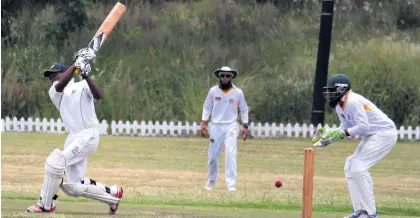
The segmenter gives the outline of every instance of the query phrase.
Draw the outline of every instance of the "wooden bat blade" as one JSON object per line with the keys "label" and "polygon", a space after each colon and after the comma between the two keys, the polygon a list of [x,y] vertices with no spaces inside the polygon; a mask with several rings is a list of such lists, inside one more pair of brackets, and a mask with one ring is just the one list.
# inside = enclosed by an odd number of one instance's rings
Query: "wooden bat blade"
{"label": "wooden bat blade", "polygon": [[[93,49],[95,53],[97,53],[108,36],[116,25],[119,20],[125,12],[126,10],[126,6],[119,2],[117,2],[113,8],[107,16],[101,25],[88,45],[91,49]],[[76,69],[75,73],[77,74],[80,73],[80,69]]]}
{"label": "wooden bat blade", "polygon": [[98,45],[97,43],[96,47],[100,48],[105,40],[106,40],[108,36],[112,31],[121,17],[125,12],[126,10],[126,6],[119,2],[116,3],[116,4],[108,15],[103,22],[100,27],[95,34],[95,36],[92,40],[91,42],[96,40],[94,39],[96,38]]}

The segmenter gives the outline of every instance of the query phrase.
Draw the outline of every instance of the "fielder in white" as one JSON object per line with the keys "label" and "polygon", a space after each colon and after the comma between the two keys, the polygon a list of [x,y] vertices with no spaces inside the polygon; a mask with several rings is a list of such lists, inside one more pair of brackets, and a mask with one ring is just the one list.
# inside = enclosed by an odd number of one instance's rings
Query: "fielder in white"
{"label": "fielder in white", "polygon": [[[113,214],[117,211],[120,200],[123,194],[122,187],[113,186],[109,187],[102,184],[92,179],[84,178],[86,172],[88,156],[96,151],[99,141],[98,121],[95,110],[94,101],[101,99],[101,92],[93,80],[88,77],[91,70],[90,63],[95,56],[94,51],[88,48],[84,48],[78,52],[75,64],[68,68],[64,65],[58,64],[53,65],[50,70],[44,72],[44,76],[49,78],[52,82],[52,86],[49,90],[49,95],[53,103],[60,112],[61,119],[69,130],[69,134],[65,142],[64,150],[54,149],[51,154],[47,157],[45,164],[45,173],[39,201],[34,205],[27,209],[28,212],[37,213],[44,213],[53,212],[56,208],[56,201],[59,188],[67,195],[77,197],[82,196],[107,203],[110,207],[109,213]],[[83,80],[79,82],[74,82],[73,75],[76,69],[80,69]],[[67,182],[63,182],[65,174],[67,177]]]}
{"label": "fielder in white", "polygon": [[214,71],[215,76],[220,79],[219,84],[210,89],[203,106],[201,130],[201,135],[205,138],[207,129],[207,121],[211,115],[211,124],[209,132],[210,140],[208,151],[208,181],[205,187],[206,191],[214,188],[218,173],[218,160],[221,150],[225,145],[225,179],[228,191],[236,191],[237,165],[237,125],[236,121],[238,117],[238,110],[240,111],[243,127],[241,132],[245,141],[248,134],[248,106],[246,102],[244,94],[241,89],[232,84],[232,80],[239,74],[234,70],[228,67],[223,67]]}
{"label": "fielder in white", "polygon": [[325,88],[324,96],[328,101],[330,106],[335,109],[341,123],[339,128],[332,130],[327,130],[321,137],[320,146],[326,146],[335,140],[342,139],[346,136],[362,136],[361,141],[353,154],[346,159],[344,170],[348,185],[348,189],[353,207],[353,213],[346,218],[374,218],[378,217],[375,202],[372,178],[368,170],[386,156],[397,142],[397,131],[394,122],[371,102],[362,96],[351,91],[351,83],[347,76],[341,74],[337,74],[330,77]]}

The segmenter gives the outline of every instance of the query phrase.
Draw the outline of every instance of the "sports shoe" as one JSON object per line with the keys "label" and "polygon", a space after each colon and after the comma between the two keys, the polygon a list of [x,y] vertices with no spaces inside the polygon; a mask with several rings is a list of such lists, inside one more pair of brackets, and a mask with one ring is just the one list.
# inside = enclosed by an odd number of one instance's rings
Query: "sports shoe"
{"label": "sports shoe", "polygon": [[234,187],[228,187],[228,191],[231,192],[235,192],[236,190],[236,188]]}
{"label": "sports shoe", "polygon": [[48,210],[45,209],[41,206],[37,204],[32,206],[28,208],[27,207],[27,212],[34,213],[50,213],[54,211],[55,211],[55,209],[57,208],[53,207]]}
{"label": "sports shoe", "polygon": [[212,190],[213,189],[215,185],[215,181],[208,181],[204,188],[206,190]]}
{"label": "sports shoe", "polygon": [[379,217],[377,212],[373,215],[368,215],[367,213],[363,214],[360,216],[358,217],[361,218],[378,218]]}
{"label": "sports shoe", "polygon": [[357,210],[359,211],[355,211],[351,214],[343,218],[359,218],[365,215],[367,215],[367,211],[363,210]]}
{"label": "sports shoe", "polygon": [[[115,203],[117,204],[110,204],[110,207],[109,214],[115,214],[117,212],[119,205],[119,203]],[[117,190],[117,192],[113,195],[111,196],[121,199],[123,195],[123,189],[122,187],[118,187]]]}
{"label": "sports shoe", "polygon": [[34,213],[50,213],[55,211],[56,209],[56,201],[58,197],[58,195],[56,195],[53,197],[52,206],[49,210],[44,209],[41,202],[41,198],[40,196],[40,201],[36,204],[28,208],[27,207],[27,212]]}

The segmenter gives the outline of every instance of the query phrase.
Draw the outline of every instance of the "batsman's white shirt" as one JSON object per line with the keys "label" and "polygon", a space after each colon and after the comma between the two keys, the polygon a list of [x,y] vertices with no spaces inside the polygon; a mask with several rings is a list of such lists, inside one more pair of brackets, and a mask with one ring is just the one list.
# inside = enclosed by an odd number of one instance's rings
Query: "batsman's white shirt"
{"label": "batsman's white shirt", "polygon": [[379,132],[396,129],[396,127],[393,121],[370,101],[358,94],[350,91],[343,97],[343,107],[338,104],[335,108],[341,123],[340,128],[344,130],[348,129],[349,134],[353,136],[356,135],[363,136],[372,135]]}
{"label": "batsman's white shirt", "polygon": [[70,134],[74,134],[84,129],[92,128],[97,128],[98,124],[98,120],[96,115],[94,103],[93,96],[87,83],[85,80],[78,82],[74,82],[73,78],[64,89],[61,93],[56,91],[55,86],[58,82],[54,82],[52,87],[49,90],[49,95],[54,104],[60,112],[61,117],[64,123],[70,130]]}
{"label": "batsman's white shirt", "polygon": [[221,89],[217,86],[212,87],[209,91],[203,106],[202,120],[208,120],[211,114],[211,123],[222,123],[227,124],[236,122],[238,115],[238,107],[241,113],[241,119],[243,123],[248,123],[248,108],[243,91],[234,85],[230,90],[226,92]]}
{"label": "batsman's white shirt", "polygon": [[84,178],[87,166],[87,157],[96,151],[99,141],[98,121],[95,110],[93,96],[87,83],[85,80],[78,82],[76,82],[72,79],[64,89],[63,92],[57,92],[55,86],[58,82],[54,82],[49,91],[49,96],[54,104],[60,112],[61,118],[66,126],[70,131],[65,143],[63,153],[66,159],[66,173],[69,183],[78,183]]}

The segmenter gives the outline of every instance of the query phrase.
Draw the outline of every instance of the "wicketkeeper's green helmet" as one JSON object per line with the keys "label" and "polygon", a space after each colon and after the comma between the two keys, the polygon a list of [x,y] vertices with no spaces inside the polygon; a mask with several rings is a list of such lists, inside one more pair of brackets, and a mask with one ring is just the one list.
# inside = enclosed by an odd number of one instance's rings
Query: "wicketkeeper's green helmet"
{"label": "wicketkeeper's green helmet", "polygon": [[335,74],[328,79],[326,88],[324,86],[325,91],[323,93],[324,98],[328,101],[330,106],[334,108],[340,100],[351,88],[351,83],[347,76],[343,74]]}

